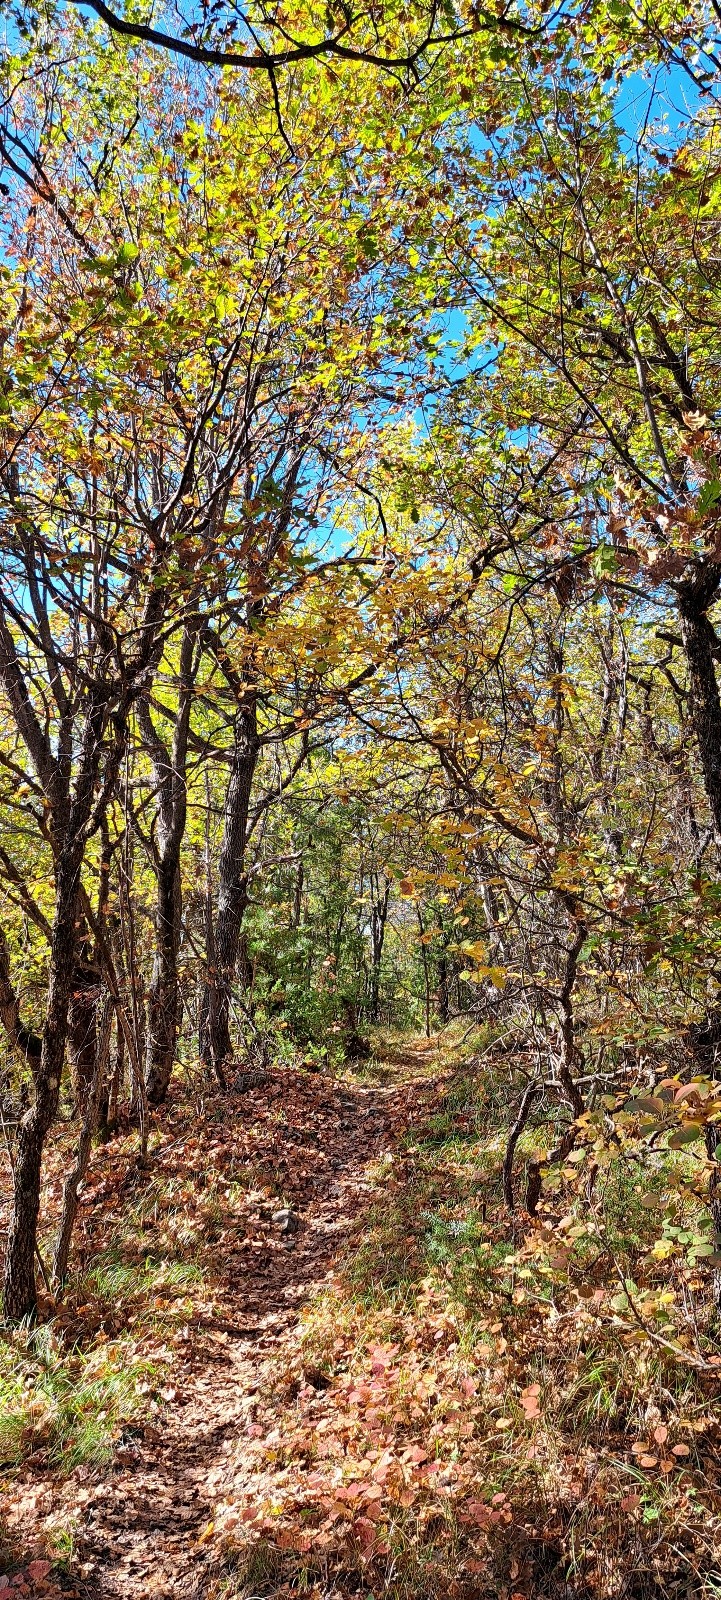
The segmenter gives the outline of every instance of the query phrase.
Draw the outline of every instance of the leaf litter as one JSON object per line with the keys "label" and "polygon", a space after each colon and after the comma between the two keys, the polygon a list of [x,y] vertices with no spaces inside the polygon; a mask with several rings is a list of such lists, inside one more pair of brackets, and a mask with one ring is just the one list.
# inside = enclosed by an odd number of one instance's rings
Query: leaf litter
{"label": "leaf litter", "polygon": [[[672,1542],[684,1573],[714,1574],[721,1539],[715,1374],[673,1374],[610,1309],[613,1277],[574,1284],[574,1240],[565,1217],[514,1229],[493,1197],[498,1157],[473,1141],[473,1118],[453,1101],[453,1073],[425,1047],[386,1064],[382,1087],[285,1068],[201,1118],[192,1096],[182,1093],[153,1119],[152,1166],[144,1173],[127,1166],[130,1136],[98,1151],[80,1212],[76,1289],[49,1309],[58,1351],[120,1350],[138,1368],[141,1411],[115,1426],[105,1456],[62,1472],[39,1442],[6,1478],[3,1514],[6,1590],[65,1597],[164,1596],[371,1596],[522,1600],[563,1593],[567,1600],[614,1594],[628,1570],[656,1583]],[[548,1246],[544,1296],[528,1285],[542,1243]],[[469,1199],[482,1210],[484,1237],[467,1223]],[[462,1139],[458,1150],[438,1142],[445,1102],[447,1133]],[[624,1392],[613,1390],[610,1362],[621,1363]]]}

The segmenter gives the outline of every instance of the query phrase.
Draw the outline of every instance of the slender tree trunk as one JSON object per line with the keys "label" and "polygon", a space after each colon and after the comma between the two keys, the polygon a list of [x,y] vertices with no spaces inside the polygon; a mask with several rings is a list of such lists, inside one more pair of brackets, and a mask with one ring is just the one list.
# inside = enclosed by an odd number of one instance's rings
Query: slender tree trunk
{"label": "slender tree trunk", "polygon": [[448,1022],[450,1013],[449,976],[447,952],[443,948],[437,958],[437,965],[438,981],[436,1001],[440,1021],[444,1025]]}
{"label": "slender tree trunk", "polygon": [[109,995],[103,1005],[99,1025],[93,1080],[85,1103],[84,1116],[75,1162],[64,1183],[62,1217],[55,1252],[53,1268],[53,1278],[56,1283],[62,1283],[66,1276],[73,1228],[77,1213],[79,1185],[86,1172],[91,1152],[93,1135],[97,1126],[111,1037],[113,1006]]}
{"label": "slender tree trunk", "polygon": [[200,1057],[206,1065],[211,1065],[210,1026],[210,1005],[215,979],[215,943],[211,835],[211,795],[207,765],[204,772],[205,791],[205,834],[204,851],[205,885],[203,899],[203,910],[205,961],[204,975],[199,985],[198,1010],[198,1036]]}
{"label": "slender tree trunk", "polygon": [[304,863],[302,859],[298,862],[294,891],[294,895],[291,913],[290,928],[295,931],[300,927],[303,905],[303,893],[305,881],[305,874]]}
{"label": "slender tree trunk", "polygon": [[385,879],[383,894],[378,895],[379,884],[377,885],[371,912],[371,965],[369,983],[369,1019],[374,1023],[378,1022],[382,956],[384,944],[391,884],[391,879]]}
{"label": "slender tree trunk", "polygon": [[33,1315],[36,1304],[35,1257],[39,1208],[42,1154],[46,1137],[57,1111],[67,1035],[68,1011],[75,967],[76,905],[83,848],[72,835],[58,858],[56,882],[56,908],[52,931],[49,982],[41,1055],[35,1074],[35,1100],[20,1124],[17,1143],[14,1178],[14,1202],[8,1238],[3,1299],[4,1316],[13,1323]]}
{"label": "slender tree trunk", "polygon": [[97,1009],[100,990],[100,974],[89,954],[89,939],[81,934],[79,939],[68,1016],[68,1047],[77,1109],[84,1113],[95,1077],[97,1046]]}
{"label": "slender tree trunk", "polygon": [[178,956],[181,931],[181,893],[180,864],[174,849],[166,853],[158,868],[156,912],[156,946],[153,973],[148,995],[148,1017],[146,1086],[149,1103],[157,1106],[165,1099],[175,1059],[179,1014]]}
{"label": "slender tree trunk", "polygon": [[200,1045],[201,1059],[214,1069],[220,1081],[224,1082],[224,1068],[231,1056],[230,1015],[232,988],[241,951],[243,918],[248,904],[248,885],[246,853],[251,792],[260,748],[257,725],[257,702],[255,690],[247,689],[235,720],[233,755],[225,800],[223,833],[218,868],[218,895],[213,940],[214,969],[209,972],[207,1002],[203,1008],[204,1024]]}
{"label": "slender tree trunk", "polygon": [[[715,564],[701,565],[692,581],[679,586],[678,595],[682,639],[689,672],[692,722],[700,756],[706,794],[712,816],[717,849],[721,849],[721,701],[714,662],[718,649],[718,641],[707,615],[708,607],[718,595],[721,570]],[[700,1024],[690,1028],[690,1044],[699,1064],[714,1077],[720,1076],[718,1058],[721,1041],[721,1010],[716,1006]],[[714,1166],[709,1183],[709,1205],[717,1250],[721,1245],[721,1196],[717,1171]],[[715,1161],[719,1131],[710,1125],[705,1131],[707,1155]],[[717,1309],[721,1309],[721,1274],[715,1269],[713,1281],[714,1299]]]}
{"label": "slender tree trunk", "polygon": [[699,752],[707,797],[713,820],[717,845],[721,847],[721,702],[713,657],[718,650],[718,641],[707,615],[708,607],[718,595],[721,570],[714,564],[700,566],[694,580],[679,586],[678,595],[682,639],[689,671],[692,721]]}
{"label": "slender tree trunk", "polygon": [[561,893],[558,898],[575,927],[573,942],[565,951],[565,965],[562,985],[559,997],[561,1017],[560,1021],[561,1047],[558,1079],[575,1119],[583,1115],[585,1108],[584,1098],[576,1082],[576,1069],[583,1066],[583,1058],[575,1041],[575,1025],[573,999],[580,954],[588,934],[588,928],[582,917],[580,905],[568,893]]}
{"label": "slender tree trunk", "polygon": [[440,910],[436,909],[437,924],[441,942],[436,957],[437,984],[436,997],[436,1004],[440,1021],[444,1025],[448,1022],[450,1014],[449,963],[446,942],[447,935]]}
{"label": "slender tree trunk", "polygon": [[148,1014],[146,1088],[149,1104],[159,1105],[165,1099],[174,1064],[180,1013],[179,971],[178,966],[182,924],[181,854],[187,820],[187,755],[191,702],[196,673],[193,662],[199,619],[193,618],[184,630],[180,650],[178,708],[170,750],[161,739],[152,721],[147,700],[139,703],[139,720],[151,757],[158,798],[158,829],[156,909],[155,918],[156,947],[152,978],[148,995]]}
{"label": "slender tree trunk", "polygon": [[[122,854],[118,898],[120,917],[119,937],[117,943],[117,966],[122,978],[122,992],[127,999],[128,1033],[124,1033],[130,1069],[130,1115],[137,1109],[138,1093],[145,1053],[145,999],[142,975],[137,958],[137,947],[132,887],[134,866],[132,832],[129,825],[128,764],[126,759],[125,804],[125,846]],[[119,1020],[123,1010],[122,1006],[118,1012]]]}
{"label": "slender tree trunk", "polygon": [[425,1026],[426,1039],[430,1039],[431,1033],[431,994],[430,975],[427,946],[424,938],[425,930],[422,912],[418,905],[417,915],[420,932],[422,961],[424,980]]}
{"label": "slender tree trunk", "polygon": [[116,1027],[115,1052],[112,1063],[108,1088],[107,1102],[104,1108],[101,1101],[101,1126],[104,1137],[109,1137],[116,1130],[118,1119],[118,1107],[123,1083],[125,1059],[125,1046],[123,1029],[119,1018]]}

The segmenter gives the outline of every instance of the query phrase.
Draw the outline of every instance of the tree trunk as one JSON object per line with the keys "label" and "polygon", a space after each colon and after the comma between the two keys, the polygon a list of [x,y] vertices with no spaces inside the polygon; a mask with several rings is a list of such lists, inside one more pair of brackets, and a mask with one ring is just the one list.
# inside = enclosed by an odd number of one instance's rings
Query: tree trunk
{"label": "tree trunk", "polygon": [[150,1104],[159,1105],[165,1099],[175,1059],[179,1011],[178,955],[181,930],[181,884],[179,850],[166,851],[158,869],[156,913],[156,948],[153,973],[148,995],[148,1016],[146,1090]]}
{"label": "tree trunk", "polygon": [[196,673],[193,662],[199,619],[192,618],[184,629],[180,650],[178,707],[170,750],[161,740],[152,721],[147,700],[139,703],[139,720],[150,754],[158,797],[158,829],[156,911],[155,916],[156,947],[153,971],[148,997],[148,1027],[145,1083],[149,1103],[157,1106],[165,1100],[174,1064],[180,1011],[178,962],[182,925],[181,853],[187,820],[187,754],[191,702]]}
{"label": "tree trunk", "polygon": [[436,1004],[440,1020],[443,1025],[448,1023],[450,1012],[449,977],[448,960],[446,950],[442,949],[437,958],[437,966],[438,982],[436,994]]}
{"label": "tree trunk", "polygon": [[382,958],[391,884],[391,880],[386,878],[382,895],[378,895],[379,885],[371,908],[371,964],[369,984],[369,1017],[371,1022],[377,1023],[379,1014],[379,1004]]}
{"label": "tree trunk", "polygon": [[709,606],[718,594],[721,573],[717,565],[700,564],[693,580],[678,586],[678,600],[683,644],[689,671],[692,721],[700,756],[706,793],[713,820],[717,846],[721,846],[721,702],[714,663],[714,656],[718,649],[718,641],[706,614]]}
{"label": "tree trunk", "polygon": [[97,1045],[97,1008],[100,990],[100,974],[89,953],[87,936],[81,936],[77,953],[68,1016],[68,1046],[77,1108],[84,1114],[95,1076]]}
{"label": "tree trunk", "polygon": [[97,1125],[109,1051],[112,1025],[112,1001],[108,995],[104,1003],[98,1031],[99,1035],[94,1065],[94,1074],[84,1108],[84,1118],[75,1162],[64,1183],[62,1217],[55,1252],[53,1268],[53,1278],[56,1283],[62,1283],[66,1276],[73,1228],[78,1207],[78,1195],[79,1185],[86,1172],[91,1152],[93,1135]]}
{"label": "tree trunk", "polygon": [[49,984],[41,1054],[35,1073],[35,1100],[19,1126],[14,1175],[14,1202],[8,1237],[3,1297],[4,1316],[14,1323],[33,1315],[36,1305],[35,1262],[39,1208],[42,1155],[46,1136],[57,1112],[67,1033],[68,1011],[75,967],[76,903],[83,848],[73,833],[58,859],[56,883],[56,908],[52,931]]}
{"label": "tree trunk", "polygon": [[426,1039],[430,1039],[431,1033],[431,998],[430,975],[427,946],[425,939],[425,928],[421,908],[417,905],[417,915],[420,932],[421,951],[424,980],[425,1024]]}
{"label": "tree trunk", "polygon": [[[716,565],[699,564],[695,578],[677,589],[683,644],[689,671],[692,721],[701,761],[705,789],[713,820],[717,848],[721,848],[721,701],[714,662],[718,649],[718,640],[706,614],[709,606],[718,594],[721,571]],[[689,1036],[691,1047],[701,1067],[713,1077],[720,1076],[717,1059],[721,1035],[721,1015],[717,1007],[702,1022],[691,1028]],[[721,1247],[721,1197],[717,1172],[714,1166],[709,1183],[709,1204],[717,1252]],[[707,1155],[715,1161],[719,1131],[710,1125],[705,1131]],[[714,1299],[717,1309],[721,1309],[721,1273],[715,1268],[713,1282]]]}
{"label": "tree trunk", "polygon": [[99,1119],[99,1127],[103,1138],[108,1139],[116,1129],[118,1121],[118,1107],[123,1084],[125,1057],[125,1044],[122,1024],[118,1018],[116,1028],[115,1051],[109,1076],[106,1095],[101,1096]]}
{"label": "tree trunk", "polygon": [[203,1008],[203,1028],[200,1044],[201,1057],[206,1065],[211,1065],[222,1084],[225,1065],[231,1056],[230,1013],[232,988],[241,951],[243,917],[248,904],[248,880],[246,868],[246,852],[251,792],[260,748],[257,725],[257,698],[254,690],[246,690],[235,720],[233,758],[225,797],[224,824],[218,871],[219,878],[217,907],[213,935],[214,966],[207,978],[207,1001]]}

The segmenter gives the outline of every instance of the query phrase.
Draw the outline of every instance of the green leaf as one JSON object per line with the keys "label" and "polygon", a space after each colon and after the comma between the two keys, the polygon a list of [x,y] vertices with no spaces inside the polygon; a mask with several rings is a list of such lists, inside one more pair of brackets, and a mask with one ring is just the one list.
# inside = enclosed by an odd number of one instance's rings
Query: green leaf
{"label": "green leaf", "polygon": [[703,1130],[700,1124],[693,1123],[679,1129],[671,1135],[668,1142],[669,1148],[673,1149],[677,1149],[698,1141],[702,1136]]}
{"label": "green leaf", "polygon": [[117,265],[122,266],[132,264],[137,258],[139,254],[139,247],[131,241],[126,241],[120,248],[117,255]]}
{"label": "green leaf", "polygon": [[593,554],[591,562],[592,569],[596,577],[600,578],[613,577],[617,571],[617,554],[611,545],[604,544],[597,547]]}
{"label": "green leaf", "polygon": [[699,514],[704,515],[716,505],[721,498],[721,480],[714,478],[708,480],[701,489],[697,502],[697,510]]}

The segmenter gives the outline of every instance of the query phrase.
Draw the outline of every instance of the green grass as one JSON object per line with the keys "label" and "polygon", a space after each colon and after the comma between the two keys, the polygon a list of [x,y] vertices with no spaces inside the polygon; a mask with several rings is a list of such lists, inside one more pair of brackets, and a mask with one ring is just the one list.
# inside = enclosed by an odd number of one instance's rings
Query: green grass
{"label": "green grass", "polygon": [[122,1426],[138,1418],[147,1409],[147,1396],[139,1392],[138,1383],[153,1376],[150,1364],[131,1358],[126,1341],[99,1344],[89,1352],[65,1351],[55,1339],[51,1326],[0,1341],[0,1466],[14,1468],[41,1452],[44,1461],[63,1474],[84,1463],[96,1464],[109,1458]]}
{"label": "green grass", "polygon": [[204,1282],[204,1273],[196,1261],[170,1260],[150,1248],[143,1263],[125,1260],[118,1249],[112,1249],[101,1256],[91,1270],[86,1273],[80,1285],[81,1291],[95,1297],[109,1306],[141,1306],[160,1296],[170,1299],[181,1298],[190,1293]]}

